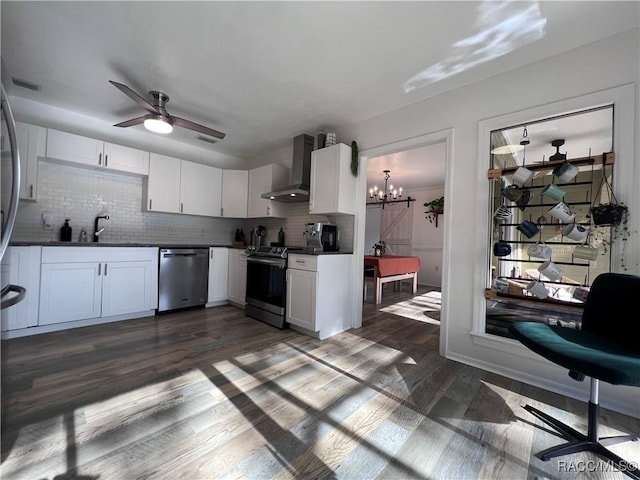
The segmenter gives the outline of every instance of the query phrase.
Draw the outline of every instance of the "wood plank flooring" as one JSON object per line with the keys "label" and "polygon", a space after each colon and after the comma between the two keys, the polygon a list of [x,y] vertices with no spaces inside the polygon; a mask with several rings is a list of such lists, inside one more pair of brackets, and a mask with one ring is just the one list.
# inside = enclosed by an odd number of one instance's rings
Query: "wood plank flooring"
{"label": "wood plank flooring", "polygon": [[[291,330],[279,330],[243,315],[243,310],[228,305],[2,341],[2,479],[48,480],[219,479],[575,479],[624,479],[622,472],[574,470],[598,464],[598,458],[588,453],[565,457],[565,472],[556,460],[542,462],[532,454],[562,441],[520,407],[527,402],[585,429],[587,408],[583,403],[442,358],[438,355],[439,311],[438,294],[421,287],[416,298],[406,291],[385,290],[382,305],[364,304],[364,325],[321,342]],[[601,435],[640,432],[640,420],[603,410]],[[629,461],[640,461],[639,442],[611,447]]]}

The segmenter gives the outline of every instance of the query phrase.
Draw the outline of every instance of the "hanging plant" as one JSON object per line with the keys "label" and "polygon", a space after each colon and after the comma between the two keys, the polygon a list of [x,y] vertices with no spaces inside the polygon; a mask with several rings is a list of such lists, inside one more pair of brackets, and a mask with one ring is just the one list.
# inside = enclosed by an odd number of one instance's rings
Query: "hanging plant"
{"label": "hanging plant", "polygon": [[[629,268],[626,261],[626,252],[627,242],[632,233],[629,228],[629,211],[628,206],[617,200],[605,172],[604,171],[601,186],[603,182],[608,195],[608,202],[591,206],[587,217],[596,228],[593,229],[593,234],[589,236],[588,243],[595,248],[603,246],[603,254],[608,252],[611,246],[621,240],[620,249],[620,267],[627,272]],[[606,234],[606,227],[610,228],[609,235]]]}
{"label": "hanging plant", "polygon": [[444,210],[444,196],[441,197],[433,200],[423,205],[429,209],[425,212],[426,216],[425,218],[429,220],[430,223],[434,223],[437,228],[438,218],[439,215],[443,214]]}
{"label": "hanging plant", "polygon": [[352,148],[351,170],[351,171],[353,175],[357,177],[359,160],[359,155],[357,143],[353,140],[351,146]]}
{"label": "hanging plant", "polygon": [[622,203],[618,202],[616,198],[611,185],[605,172],[603,170],[602,180],[600,185],[600,189],[604,186],[606,190],[609,202],[596,205],[592,205],[589,212],[589,216],[590,216],[594,225],[599,226],[618,226],[622,223],[626,224],[628,215],[628,207]]}

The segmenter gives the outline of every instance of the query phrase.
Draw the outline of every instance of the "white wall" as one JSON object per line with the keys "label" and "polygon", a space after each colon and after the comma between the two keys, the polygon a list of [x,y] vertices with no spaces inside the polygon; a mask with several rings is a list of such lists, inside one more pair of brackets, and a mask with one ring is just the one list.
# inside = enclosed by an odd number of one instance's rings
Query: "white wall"
{"label": "white wall", "polygon": [[373,246],[380,241],[381,225],[381,214],[382,212],[380,207],[372,206],[368,206],[366,209],[366,214],[365,237],[364,248],[365,254],[373,254],[374,250]]}
{"label": "white wall", "polygon": [[441,287],[442,283],[443,246],[444,242],[445,216],[440,214],[437,227],[426,219],[424,203],[425,203],[444,195],[444,187],[434,187],[408,191],[404,194],[416,199],[413,210],[413,231],[411,247],[412,255],[420,257],[421,261],[421,266],[418,276],[418,284]]}
{"label": "white wall", "polygon": [[[640,74],[639,56],[640,35],[636,29],[462,88],[338,130],[338,137],[355,139],[364,157],[362,171],[366,170],[366,151],[379,151],[382,146],[442,131],[452,131],[447,168],[448,176],[445,188],[447,222],[444,226],[443,300],[441,350],[447,357],[583,399],[588,398],[588,385],[568,380],[566,371],[542,360],[515,341],[471,333],[478,327],[474,323],[484,302],[485,276],[488,228],[486,202],[479,201],[488,196],[488,153],[479,151],[479,125],[483,120],[629,84],[636,93]],[[640,193],[632,186],[640,184],[640,156],[635,119],[640,114],[636,95],[623,110],[615,129],[620,130],[616,143],[616,169],[626,171],[617,186],[617,196],[630,206],[633,213],[632,221],[637,227],[640,216]],[[603,406],[640,417],[637,389],[601,385],[601,402]],[[366,250],[359,229],[364,229],[365,208],[363,204],[356,220],[357,256]],[[637,234],[631,241],[627,255],[640,256]],[[365,195],[366,179],[360,177],[359,194]],[[356,288],[361,279],[357,273],[353,280]]]}

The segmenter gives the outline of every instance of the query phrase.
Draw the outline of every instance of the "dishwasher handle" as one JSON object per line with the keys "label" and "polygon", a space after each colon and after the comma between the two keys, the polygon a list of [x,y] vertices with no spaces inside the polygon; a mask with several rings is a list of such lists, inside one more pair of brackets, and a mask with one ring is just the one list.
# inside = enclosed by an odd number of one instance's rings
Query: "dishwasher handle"
{"label": "dishwasher handle", "polygon": [[208,256],[209,250],[208,248],[204,249],[200,248],[188,248],[178,249],[180,248],[173,249],[169,248],[165,248],[160,250],[160,254],[162,258],[188,257],[195,257]]}

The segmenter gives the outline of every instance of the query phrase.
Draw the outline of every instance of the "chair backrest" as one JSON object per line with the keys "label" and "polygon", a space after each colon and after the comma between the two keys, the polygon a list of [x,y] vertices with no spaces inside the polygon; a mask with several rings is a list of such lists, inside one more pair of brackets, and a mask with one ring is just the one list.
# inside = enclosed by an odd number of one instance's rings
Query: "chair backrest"
{"label": "chair backrest", "polygon": [[581,329],[614,341],[620,345],[640,353],[640,340],[636,332],[640,323],[640,276],[627,274],[613,273],[603,273],[596,277],[593,282],[584,307]]}

